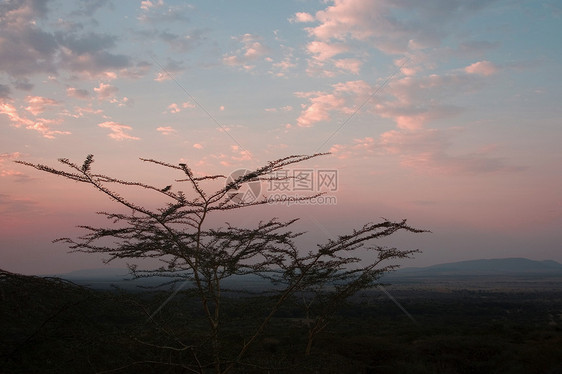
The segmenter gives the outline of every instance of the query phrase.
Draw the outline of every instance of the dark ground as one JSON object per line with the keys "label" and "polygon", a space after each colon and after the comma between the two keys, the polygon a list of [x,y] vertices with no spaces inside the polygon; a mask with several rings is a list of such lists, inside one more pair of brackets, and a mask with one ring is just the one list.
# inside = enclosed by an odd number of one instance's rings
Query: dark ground
{"label": "dark ground", "polygon": [[[306,335],[304,314],[296,305],[289,305],[281,310],[243,362],[237,366],[236,373],[548,373],[562,373],[562,288],[559,280],[526,279],[519,282],[499,279],[453,280],[449,279],[431,280],[420,279],[384,287],[411,316],[413,321],[381,290],[367,291],[355,297],[337,313],[329,326],[316,340],[310,355],[305,357]],[[90,290],[62,280],[22,276],[0,271],[0,373],[90,373],[103,372],[126,373],[182,373],[195,366],[194,357],[205,359],[205,326],[197,303],[186,295],[177,295],[152,321],[148,317],[169,295],[164,292],[129,293]],[[225,303],[225,321],[222,339],[225,356],[238,347],[258,316],[262,314],[267,301],[261,298],[246,299],[232,298]],[[189,348],[179,350],[180,342]]]}

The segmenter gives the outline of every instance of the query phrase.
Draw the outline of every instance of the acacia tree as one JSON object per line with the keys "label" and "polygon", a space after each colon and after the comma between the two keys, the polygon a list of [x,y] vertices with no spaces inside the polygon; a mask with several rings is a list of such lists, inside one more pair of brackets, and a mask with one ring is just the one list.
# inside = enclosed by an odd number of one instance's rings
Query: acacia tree
{"label": "acacia tree", "polygon": [[[291,177],[279,177],[278,171],[289,166],[324,154],[288,156],[268,163],[264,166],[234,178],[227,179],[224,175],[196,176],[186,164],[175,165],[151,159],[140,159],[145,162],[177,171],[181,177],[171,184],[162,188],[140,182],[124,180],[92,172],[93,156],[89,155],[80,166],[65,158],[58,160],[69,169],[63,170],[40,164],[16,161],[21,164],[75,181],[88,184],[109,197],[130,212],[97,212],[108,219],[109,225],[104,227],[80,226],[87,233],[75,239],[67,238],[56,239],[68,243],[72,251],[110,255],[107,262],[117,259],[125,259],[134,261],[129,267],[133,277],[167,276],[190,285],[188,289],[196,294],[208,325],[205,349],[209,348],[211,355],[201,356],[202,348],[176,341],[177,346],[165,348],[173,350],[192,350],[195,364],[187,366],[189,370],[202,373],[211,369],[217,373],[225,373],[242,364],[249,349],[263,333],[268,324],[282,305],[295,295],[315,295],[315,300],[320,300],[323,307],[317,310],[314,320],[309,326],[306,353],[310,353],[314,337],[322,331],[341,302],[359,291],[373,286],[381,275],[396,268],[395,264],[378,267],[381,263],[410,256],[417,251],[365,246],[373,240],[390,235],[399,230],[418,233],[423,231],[408,226],[405,220],[396,222],[388,221],[364,225],[359,229],[307,251],[300,251],[293,240],[302,233],[287,229],[298,220],[281,221],[276,218],[260,222],[253,228],[241,227],[227,223],[224,227],[207,227],[209,216],[218,212],[231,211],[274,202],[284,202],[283,197],[273,201],[264,195],[252,201],[240,200],[237,192],[247,184],[258,181],[282,181]],[[245,276],[252,273],[275,283],[272,303],[251,332],[242,341],[237,352],[227,357],[221,342],[223,316],[221,307],[224,300],[224,280],[233,276]],[[168,201],[159,209],[150,209],[119,194],[113,186],[137,187],[165,197]],[[157,260],[161,265],[148,269],[139,269],[137,261],[145,259]],[[205,184],[218,179],[226,179],[225,185],[208,193]],[[376,254],[366,262],[358,257],[359,249]],[[186,192],[174,187],[176,183],[190,188]],[[313,194],[296,200],[309,200],[321,194]],[[304,302],[307,312],[311,314],[310,302]]]}
{"label": "acacia tree", "polygon": [[[310,355],[314,339],[329,325],[338,309],[352,296],[360,291],[380,285],[379,280],[381,276],[398,268],[398,264],[391,264],[381,265],[389,260],[407,258],[421,251],[417,250],[401,250],[380,246],[364,246],[365,242],[391,235],[400,229],[418,233],[427,231],[412,228],[407,225],[405,219],[399,222],[383,221],[384,222],[366,224],[361,229],[355,230],[351,234],[338,237],[336,240],[329,240],[326,244],[318,245],[317,251],[311,251],[305,256],[300,255],[291,260],[284,276],[286,282],[290,284],[295,268],[306,275],[298,287],[301,304],[305,312],[305,324],[307,328],[307,344],[305,350],[306,355]],[[358,257],[358,252],[363,249],[362,257]]]}

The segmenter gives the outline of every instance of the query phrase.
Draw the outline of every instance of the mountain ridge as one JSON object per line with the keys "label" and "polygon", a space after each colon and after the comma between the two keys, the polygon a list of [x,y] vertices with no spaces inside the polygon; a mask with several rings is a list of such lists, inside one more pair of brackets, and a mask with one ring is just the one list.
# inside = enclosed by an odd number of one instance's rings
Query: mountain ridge
{"label": "mountain ridge", "polygon": [[[532,260],[527,258],[517,257],[512,257],[508,258],[499,258],[467,260],[437,264],[424,267],[409,267],[401,268],[394,272],[387,275],[392,277],[403,276],[423,275],[427,276],[434,275],[496,275],[500,274],[505,275],[550,274],[562,275],[562,264],[552,260]],[[58,277],[69,279],[81,279],[86,278],[90,279],[109,278],[117,279],[130,278],[129,270],[125,268],[93,268],[91,269],[83,269],[55,275]]]}
{"label": "mountain ridge", "polygon": [[558,275],[562,276],[562,264],[552,260],[531,260],[526,258],[517,257],[503,258],[467,260],[433,265],[425,267],[412,267],[402,268],[388,276],[394,277],[411,276],[486,276],[509,275],[513,276],[538,275]]}

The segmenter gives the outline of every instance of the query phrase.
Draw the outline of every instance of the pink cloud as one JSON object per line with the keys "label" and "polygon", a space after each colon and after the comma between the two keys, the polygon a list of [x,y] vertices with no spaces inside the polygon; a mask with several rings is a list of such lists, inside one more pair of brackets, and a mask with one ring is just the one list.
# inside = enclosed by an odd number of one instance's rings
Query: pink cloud
{"label": "pink cloud", "polygon": [[141,1],[141,9],[145,11],[150,10],[148,9],[162,7],[164,4],[163,0],[153,1],[148,0],[145,0]]}
{"label": "pink cloud", "polygon": [[360,138],[354,139],[352,144],[347,145],[341,144],[335,144],[331,147],[330,152],[340,159],[363,158],[372,154],[378,149],[378,141],[371,137]]}
{"label": "pink cloud", "polygon": [[308,61],[307,73],[312,76],[324,76],[331,77],[341,73],[346,73],[359,74],[363,62],[357,58],[334,58],[341,54],[347,53],[350,51],[350,47],[345,43],[329,42],[316,40],[307,44],[307,51],[312,57]]}
{"label": "pink cloud", "polygon": [[92,34],[86,37],[77,37],[73,35],[69,35],[67,40],[61,40],[61,46],[59,46],[59,54],[60,60],[56,62],[64,69],[75,72],[81,76],[89,79],[93,79],[97,78],[107,80],[113,80],[117,78],[117,74],[130,66],[131,62],[130,57],[125,55],[112,54],[106,50],[97,48],[90,51],[82,51],[81,44],[98,43],[108,48],[113,47],[113,41],[108,38],[104,39],[106,35]]}
{"label": "pink cloud", "polygon": [[176,133],[176,130],[170,126],[165,126],[167,127],[157,127],[159,128],[155,129],[164,135],[170,135]]}
{"label": "pink cloud", "polygon": [[442,104],[442,105],[431,103],[414,103],[389,101],[379,103],[374,106],[374,112],[384,118],[392,119],[396,124],[399,129],[406,129],[410,130],[421,129],[427,124],[435,120],[453,117],[459,113],[461,109],[455,106]]}
{"label": "pink cloud", "polygon": [[68,87],[66,90],[67,97],[71,97],[81,99],[87,99],[90,97],[90,93],[86,90],[72,87]]}
{"label": "pink cloud", "polygon": [[452,155],[448,153],[428,152],[404,157],[403,156],[401,164],[406,167],[412,168],[419,172],[434,174],[457,175],[466,174],[470,175],[503,172],[516,172],[524,169],[521,167],[507,165],[505,161],[501,158],[484,153],[475,152],[458,155]]}
{"label": "pink cloud", "polygon": [[405,129],[401,130],[393,130],[385,132],[376,140],[370,137],[355,139],[353,143],[348,145],[336,144],[330,150],[336,157],[344,159],[364,157],[374,154],[381,156],[385,154],[397,157],[401,166],[412,169],[419,173],[451,175],[463,175],[484,174],[502,172],[515,172],[523,169],[520,167],[509,165],[501,158],[493,155],[494,147],[483,147],[475,152],[456,154],[450,152],[452,135],[450,131],[434,129]]}
{"label": "pink cloud", "polygon": [[400,67],[400,71],[403,75],[408,76],[413,76],[422,70],[423,64],[420,62],[426,58],[422,53],[418,53],[415,57],[415,59],[413,62],[410,57],[405,57],[399,58],[394,60],[394,64],[396,67]]}
{"label": "pink cloud", "polygon": [[13,152],[11,153],[4,153],[0,154],[0,177],[13,177],[18,178],[21,182],[21,180],[25,179],[25,174],[15,170],[6,167],[3,162],[7,161],[11,165],[11,161],[19,159],[23,154],[19,152]]}
{"label": "pink cloud", "polygon": [[15,160],[21,157],[23,153],[19,152],[13,152],[11,153],[4,153],[0,154],[0,163],[1,163],[6,160]]}
{"label": "pink cloud", "polygon": [[[358,0],[334,0],[332,5],[316,13],[315,19],[320,22],[319,26],[306,28],[309,34],[319,40],[330,42],[336,40],[341,41],[352,40],[367,41],[385,53],[393,54],[406,52],[409,44],[414,37],[421,40],[430,40],[435,38],[431,25],[421,26],[425,24],[410,24],[405,21],[400,21],[393,14],[395,9],[400,10],[401,6],[389,0],[370,1]],[[409,12],[416,12],[416,3],[402,6]]]}
{"label": "pink cloud", "polygon": [[290,22],[305,23],[315,22],[315,17],[308,13],[304,12],[297,12],[293,17],[289,19]]}
{"label": "pink cloud", "polygon": [[223,57],[223,63],[226,65],[231,66],[235,66],[243,64],[243,61],[238,56],[234,55],[228,55]]}
{"label": "pink cloud", "polygon": [[133,130],[131,126],[126,125],[111,121],[108,121],[98,124],[99,127],[110,129],[111,133],[107,135],[111,138],[118,141],[125,140],[139,140],[140,138],[132,136],[126,133],[126,131]]}
{"label": "pink cloud", "polygon": [[60,105],[61,103],[56,100],[44,97],[36,96],[27,96],[25,100],[27,101],[28,105],[25,109],[31,113],[35,116],[42,113],[51,107]]}
{"label": "pink cloud", "polygon": [[273,72],[276,76],[280,77],[284,77],[290,69],[294,68],[298,65],[294,62],[294,58],[291,54],[286,56],[285,56],[282,61],[272,63],[272,70],[277,70],[277,72]]}
{"label": "pink cloud", "polygon": [[418,129],[435,120],[453,117],[463,110],[461,108],[446,102],[459,93],[474,92],[486,82],[482,76],[467,73],[463,71],[455,71],[450,73],[441,75],[433,74],[422,76],[407,76],[390,82],[385,88],[386,95],[379,97],[372,111],[382,117],[392,119],[400,129]]}
{"label": "pink cloud", "polygon": [[465,67],[464,71],[469,74],[476,74],[480,75],[487,76],[495,74],[498,70],[497,66],[490,62],[491,61],[487,61],[483,60],[485,61],[480,61],[472,64],[466,67]]}
{"label": "pink cloud", "polygon": [[360,80],[353,81],[349,81],[341,83],[334,84],[332,87],[334,88],[334,92],[338,94],[353,94],[357,96],[365,97],[370,93],[371,89],[370,85],[364,81]]}
{"label": "pink cloud", "polygon": [[462,108],[447,103],[447,100],[462,92],[476,91],[486,82],[482,76],[467,73],[463,71],[454,71],[443,75],[432,74],[424,76],[406,76],[392,81],[384,87],[384,94],[379,95],[376,100],[370,100],[375,89],[363,80],[349,81],[333,84],[331,90],[318,92],[301,92],[294,94],[298,97],[305,98],[309,101],[303,105],[303,109],[297,120],[297,124],[302,127],[309,127],[318,122],[330,120],[332,113],[337,112],[351,114],[358,108],[368,103],[363,110],[394,121],[399,129],[420,129],[430,122],[458,115]]}
{"label": "pink cloud", "polygon": [[145,62],[141,62],[136,64],[136,66],[128,68],[121,69],[119,72],[119,76],[131,79],[139,79],[143,77],[150,71],[151,67],[151,65]]}
{"label": "pink cloud", "polygon": [[330,6],[323,10],[317,12],[315,18],[322,23],[319,26],[308,29],[309,33],[323,40],[328,40],[332,38],[339,39],[344,39],[346,34],[350,34],[355,38],[363,39],[372,34],[372,28],[374,23],[372,18],[370,23],[365,21],[371,17],[381,18],[377,15],[383,14],[384,6],[380,6],[380,2],[354,1],[334,1],[334,5]]}
{"label": "pink cloud", "polygon": [[177,75],[181,74],[185,69],[182,62],[169,59],[165,66],[163,67],[162,71],[158,72],[154,80],[158,82],[161,82],[173,79]]}
{"label": "pink cloud", "polygon": [[379,144],[388,153],[408,156],[415,155],[425,154],[429,152],[440,152],[449,145],[448,141],[443,132],[435,129],[415,129],[394,130],[388,131],[380,135]]}
{"label": "pink cloud", "polygon": [[[6,114],[14,127],[18,128],[22,126],[30,130],[38,131],[44,138],[53,139],[57,135],[66,135],[71,133],[69,131],[52,130],[50,126],[58,124],[62,121],[42,118],[36,118],[32,119],[25,116],[20,115],[15,107],[9,101],[0,100],[0,114]],[[40,111],[40,108],[33,107],[40,104],[36,103],[30,105],[26,110],[30,111]]]}
{"label": "pink cloud", "polygon": [[230,66],[241,66],[246,70],[250,70],[255,67],[249,63],[261,57],[265,56],[269,51],[269,48],[264,45],[260,36],[248,33],[241,36],[232,38],[242,43],[242,47],[232,53],[223,56],[223,64]]}
{"label": "pink cloud", "polygon": [[329,152],[339,159],[347,159],[352,158],[353,154],[349,148],[348,146],[340,144],[335,144],[330,148]]}
{"label": "pink cloud", "polygon": [[332,94],[321,93],[309,98],[310,104],[301,113],[297,119],[298,126],[303,127],[310,127],[318,122],[330,120],[330,112],[339,108],[345,104],[345,100],[339,98]]}
{"label": "pink cloud", "polygon": [[75,106],[74,109],[75,114],[71,115],[76,118],[82,117],[86,114],[91,114],[100,115],[105,118],[109,118],[103,114],[103,110],[99,109],[95,109],[90,105],[83,107]]}
{"label": "pink cloud", "polygon": [[394,117],[398,128],[403,129],[408,129],[412,130],[421,128],[428,121],[430,117],[428,113],[421,113],[416,115],[398,115]]}
{"label": "pink cloud", "polygon": [[339,59],[334,61],[334,64],[336,67],[349,72],[353,74],[359,74],[363,62],[357,59],[348,58],[346,59]]}
{"label": "pink cloud", "polygon": [[273,57],[266,55],[272,50],[263,43],[261,36],[253,34],[245,34],[238,37],[232,37],[232,39],[237,40],[244,46],[232,52],[223,55],[222,61],[224,65],[235,67],[248,72],[257,70],[258,68],[267,69],[267,73],[279,77],[285,77],[289,71],[297,66],[296,59],[293,54],[294,49],[284,45],[279,45],[282,52],[282,57]]}
{"label": "pink cloud", "polygon": [[[467,17],[483,8],[486,3],[477,4],[462,2],[438,1],[432,6],[428,6],[424,2],[410,1],[379,0],[375,1],[355,0],[331,0],[326,8],[317,12],[313,18],[319,22],[319,26],[306,28],[309,34],[319,40],[327,41],[334,40],[354,40],[367,41],[385,53],[392,54],[404,53],[410,49],[418,50],[439,45],[442,39],[448,36],[450,29],[456,26],[460,20]],[[405,13],[412,17],[398,17],[395,13]]]}
{"label": "pink cloud", "polygon": [[4,114],[8,117],[15,127],[19,127],[22,125],[26,126],[31,124],[32,126],[33,122],[25,117],[21,117],[18,113],[17,109],[11,104],[6,102],[0,102],[0,113]]}
{"label": "pink cloud", "polygon": [[[471,2],[436,0],[432,6],[428,6],[423,1],[365,0],[325,0],[326,6],[314,14],[300,13],[289,19],[292,22],[318,22],[315,26],[304,27],[311,39],[307,46],[308,53],[313,56],[308,62],[307,73],[312,76],[332,77],[342,73],[358,74],[363,60],[371,55],[370,51],[375,48],[385,54],[405,56],[415,59],[425,60],[425,67],[431,67],[430,60],[441,60],[445,57],[459,52],[442,46],[442,42],[448,37],[465,18],[470,17],[488,6],[486,2]],[[415,66],[410,64],[401,67],[401,73],[411,76],[421,71],[421,65]],[[344,52],[348,55],[344,61],[335,62],[329,60]]]}
{"label": "pink cloud", "polygon": [[173,114],[176,114],[180,112],[184,109],[192,108],[196,108],[194,104],[188,101],[180,104],[174,103],[173,103],[169,105],[168,104],[167,111]]}
{"label": "pink cloud", "polygon": [[252,159],[252,155],[251,154],[248,150],[244,149],[237,145],[232,145],[231,147],[231,151],[236,154],[231,156],[231,160],[236,161],[247,161]]}
{"label": "pink cloud", "polygon": [[117,79],[117,73],[113,71],[103,71],[92,75],[93,74],[87,74],[92,78],[97,78],[102,79],[107,81],[111,81]]}
{"label": "pink cloud", "polygon": [[11,177],[24,178],[25,174],[21,172],[13,170],[7,169],[9,170],[1,169],[0,170],[0,177]]}
{"label": "pink cloud", "polygon": [[54,139],[56,135],[65,135],[72,134],[68,131],[60,131],[51,129],[51,125],[57,124],[61,121],[39,118],[36,122],[31,125],[26,126],[26,129],[29,129],[37,131],[42,134],[45,138]]}
{"label": "pink cloud", "polygon": [[330,77],[328,78],[335,77],[337,73],[330,65],[323,61],[316,59],[312,58],[308,60],[308,65],[306,71],[309,76]]}
{"label": "pink cloud", "polygon": [[69,19],[60,20],[52,24],[48,21],[54,13],[44,2],[24,1],[11,2],[9,6],[2,5],[2,21],[0,25],[0,70],[6,73],[19,83],[20,87],[29,86],[28,78],[38,74],[48,74],[52,77],[58,76],[95,78],[100,77],[106,78],[133,66],[132,59],[129,55],[111,53],[111,49],[116,48],[118,37],[105,32],[77,32],[76,28],[69,30],[79,24]]}
{"label": "pink cloud", "polygon": [[268,112],[275,113],[280,111],[285,112],[289,112],[293,110],[294,108],[291,106],[289,105],[278,108],[266,108],[265,111]]}
{"label": "pink cloud", "polygon": [[307,46],[307,51],[314,56],[317,60],[323,61],[331,58],[339,54],[347,52],[350,48],[348,46],[342,43],[328,43],[321,41],[312,41]]}
{"label": "pink cloud", "polygon": [[154,80],[158,82],[162,82],[164,81],[171,80],[171,76],[168,73],[164,72],[158,72]]}
{"label": "pink cloud", "polygon": [[[482,148],[477,151],[455,154],[451,151],[452,139],[456,129],[442,130],[426,128],[432,121],[453,117],[463,109],[446,102],[460,92],[476,91],[487,81],[482,77],[495,71],[493,65],[482,63],[471,65],[471,69],[463,70],[456,70],[443,74],[419,75],[419,70],[413,71],[409,75],[393,80],[384,88],[384,92],[371,105],[365,106],[364,110],[395,122],[397,129],[382,133],[379,138],[371,137],[356,139],[350,144],[334,144],[330,151],[340,158],[365,157],[373,153],[397,157],[401,165],[425,173],[450,174],[471,174],[516,171],[521,168],[509,165],[502,159],[494,155],[494,150]],[[332,91],[301,93],[296,96],[309,99],[297,121],[300,126],[311,126],[316,122],[329,120],[332,114],[336,112],[352,114],[358,106],[368,102],[373,89],[366,82],[360,80],[344,82],[332,85]],[[394,61],[399,67],[404,61]]]}
{"label": "pink cloud", "polygon": [[429,98],[446,98],[461,91],[466,91],[473,90],[480,85],[481,79],[462,73],[451,73],[442,75],[432,74],[422,76],[408,76],[391,81],[385,91],[387,91],[402,103],[407,104],[411,104],[415,102],[427,102]]}
{"label": "pink cloud", "polygon": [[[206,152],[202,159],[196,163],[197,167],[209,169],[214,169],[214,171],[209,171],[208,174],[220,174],[227,175],[234,170],[231,169],[237,166],[238,167],[248,167],[248,161],[252,159],[252,154],[248,151],[236,145],[232,145],[230,148],[230,152],[224,153],[210,153]],[[199,144],[194,144],[193,147],[197,149],[203,149],[204,147]],[[217,168],[218,164],[229,169]],[[203,175],[201,172],[197,174]]]}
{"label": "pink cloud", "polygon": [[118,88],[109,84],[101,83],[100,83],[99,87],[95,87],[94,90],[97,94],[99,100],[109,100],[112,98],[114,98],[118,91]]}
{"label": "pink cloud", "polygon": [[260,42],[251,42],[247,47],[245,52],[244,53],[244,57],[251,59],[257,58],[265,54],[267,50]]}
{"label": "pink cloud", "polygon": [[[303,105],[303,109],[297,119],[297,125],[301,127],[310,127],[318,122],[331,120],[331,112],[338,112],[350,114],[353,112],[353,104],[357,104],[363,99],[367,98],[369,93],[370,87],[366,82],[360,81],[349,81],[332,85],[332,92],[298,92],[294,94],[298,97],[305,98],[310,102],[306,105]],[[350,100],[350,106],[345,105]]]}
{"label": "pink cloud", "polygon": [[169,105],[168,106],[167,108],[169,112],[175,114],[175,113],[179,113],[181,110],[177,103],[173,103]]}

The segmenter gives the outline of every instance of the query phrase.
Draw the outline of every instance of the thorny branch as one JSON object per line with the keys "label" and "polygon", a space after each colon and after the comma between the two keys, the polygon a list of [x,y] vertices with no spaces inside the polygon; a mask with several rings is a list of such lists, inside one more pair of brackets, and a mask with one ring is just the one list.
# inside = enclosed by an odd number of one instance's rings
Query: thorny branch
{"label": "thorny branch", "polygon": [[[240,227],[227,223],[225,227],[206,228],[209,214],[271,203],[264,195],[251,202],[237,202],[233,200],[234,193],[248,183],[259,181],[280,181],[291,178],[275,176],[276,171],[326,154],[319,153],[311,155],[293,155],[270,162],[225,184],[210,193],[205,183],[227,178],[223,175],[196,176],[185,162],[177,165],[141,157],[142,161],[179,172],[181,176],[168,185],[156,186],[136,181],[128,181],[92,172],[93,156],[89,154],[80,166],[64,158],[58,160],[71,171],[55,169],[49,166],[20,161],[16,162],[45,172],[90,185],[131,212],[97,212],[110,222],[107,227],[84,225],[80,226],[86,233],[76,239],[68,238],[56,239],[68,244],[73,252],[108,254],[107,262],[118,259],[159,261],[161,266],[141,270],[136,263],[129,266],[132,274],[135,278],[161,276],[189,284],[188,289],[196,292],[208,324],[208,335],[212,359],[208,362],[197,362],[191,365],[175,364],[195,372],[203,372],[204,368],[213,367],[216,373],[226,373],[242,364],[248,351],[263,333],[281,306],[295,296],[303,297],[303,302],[307,315],[311,315],[313,307],[312,301],[306,301],[307,294],[320,306],[314,310],[317,315],[308,330],[308,344],[305,351],[309,355],[314,338],[325,329],[336,309],[348,298],[361,290],[375,286],[381,275],[397,268],[396,264],[381,265],[386,262],[412,256],[417,250],[400,250],[366,245],[372,241],[391,235],[400,230],[415,233],[425,232],[407,225],[406,220],[393,222],[384,218],[383,222],[366,224],[349,234],[340,236],[305,252],[297,248],[293,240],[304,233],[287,230],[298,220],[281,221],[275,218],[259,222],[254,228]],[[273,293],[275,300],[251,333],[245,337],[238,353],[228,359],[221,343],[223,316],[221,312],[224,295],[224,280],[233,276],[245,276],[254,274],[272,282],[276,287]],[[153,210],[120,195],[109,185],[120,185],[126,188],[140,188],[170,199],[163,207]],[[189,350],[194,346],[183,344],[179,347],[157,345],[168,350]],[[297,199],[310,200],[321,194],[312,194]],[[177,189],[178,184],[182,186],[187,184],[188,192]],[[278,198],[275,202],[286,202],[288,198]]]}

